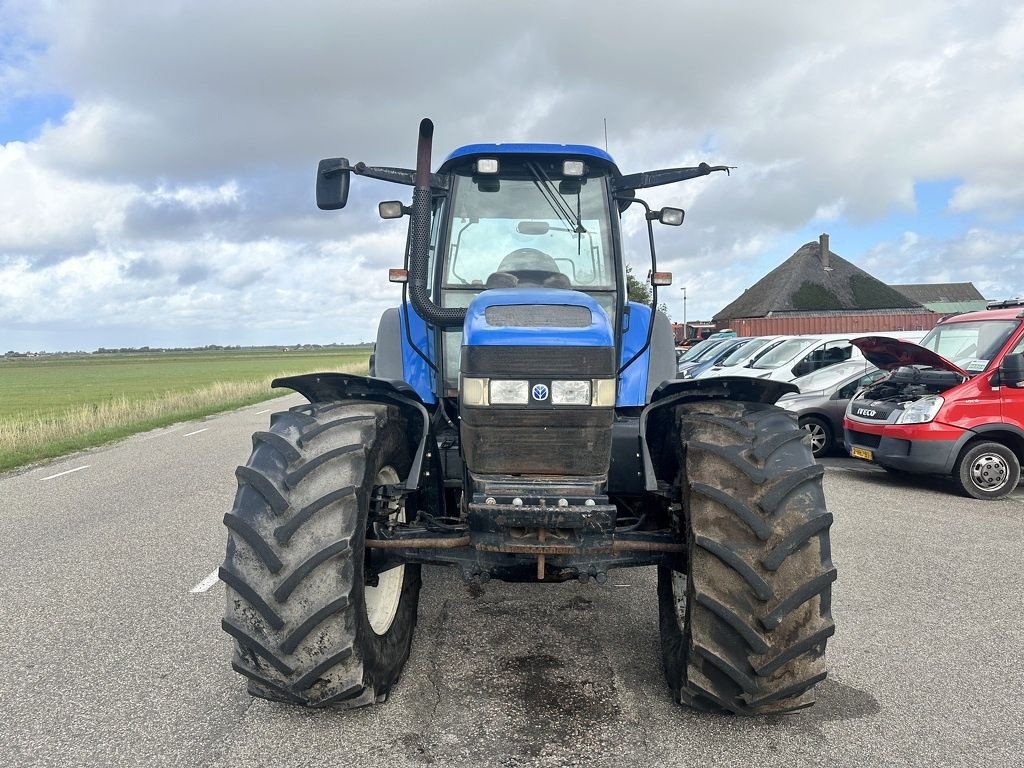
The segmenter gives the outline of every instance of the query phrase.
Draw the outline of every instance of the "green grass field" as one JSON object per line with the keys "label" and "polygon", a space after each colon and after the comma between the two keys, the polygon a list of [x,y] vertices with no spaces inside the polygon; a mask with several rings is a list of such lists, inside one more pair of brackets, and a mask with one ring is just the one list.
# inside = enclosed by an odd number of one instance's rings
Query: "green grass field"
{"label": "green grass field", "polygon": [[270,388],[269,381],[276,376],[318,371],[365,373],[370,347],[343,347],[318,350],[304,349],[290,351],[274,348],[180,352],[160,352],[0,359],[0,471],[110,441],[129,434],[265,400],[287,392]]}

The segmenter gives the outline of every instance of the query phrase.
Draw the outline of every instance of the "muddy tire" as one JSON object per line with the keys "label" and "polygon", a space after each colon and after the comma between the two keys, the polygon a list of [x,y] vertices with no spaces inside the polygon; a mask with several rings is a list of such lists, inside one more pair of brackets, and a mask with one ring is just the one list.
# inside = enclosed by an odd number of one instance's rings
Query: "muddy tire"
{"label": "muddy tire", "polygon": [[669,685],[680,702],[703,711],[748,714],[780,713],[800,709],[813,703],[813,687],[826,677],[825,644],[835,630],[831,615],[831,585],[837,575],[831,561],[829,531],[833,516],[825,510],[822,488],[823,468],[814,463],[803,431],[789,413],[770,405],[714,401],[678,407],[680,485],[684,505],[679,530],[687,545],[688,574],[665,567],[659,569],[659,601],[663,660]]}
{"label": "muddy tire", "polygon": [[379,575],[376,587],[366,587],[364,566],[368,516],[374,487],[404,480],[410,464],[404,421],[396,408],[362,402],[342,402],[303,406],[271,416],[271,431],[254,433],[252,456],[236,473],[239,485],[232,510],[223,517],[228,530],[226,557],[219,574],[228,591],[222,628],[236,640],[232,667],[247,679],[252,696],[309,706],[355,707],[382,701],[397,680],[409,653],[416,619],[420,580],[419,566],[403,565]]}
{"label": "muddy tire", "polygon": [[958,460],[953,472],[953,478],[964,493],[976,499],[989,500],[1000,498],[1007,495],[1015,490],[1020,480],[1021,472],[1020,462],[1014,452],[1006,446],[999,443],[985,441],[974,443],[966,447]]}

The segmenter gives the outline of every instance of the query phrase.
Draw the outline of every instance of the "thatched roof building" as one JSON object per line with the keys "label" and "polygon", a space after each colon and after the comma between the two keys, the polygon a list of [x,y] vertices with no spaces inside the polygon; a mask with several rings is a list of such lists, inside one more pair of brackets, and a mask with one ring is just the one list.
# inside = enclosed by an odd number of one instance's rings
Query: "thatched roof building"
{"label": "thatched roof building", "polygon": [[828,234],[823,234],[818,242],[805,243],[788,259],[758,281],[713,317],[717,327],[730,327],[745,335],[777,333],[804,333],[925,329],[933,326],[938,317],[918,302],[880,281],[830,250]]}

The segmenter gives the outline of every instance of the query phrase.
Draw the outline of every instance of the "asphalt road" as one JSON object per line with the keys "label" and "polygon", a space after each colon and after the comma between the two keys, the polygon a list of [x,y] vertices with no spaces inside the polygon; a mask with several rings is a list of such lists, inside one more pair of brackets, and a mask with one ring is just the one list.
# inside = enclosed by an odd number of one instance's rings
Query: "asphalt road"
{"label": "asphalt road", "polygon": [[248,458],[250,433],[267,425],[265,405],[144,435],[26,471],[0,476],[0,766],[413,766],[433,763],[449,766],[900,766],[1024,766],[1024,571],[1024,487],[997,503],[964,499],[938,480],[903,481],[852,459],[829,459],[824,488],[834,514],[833,553],[840,575],[833,594],[837,633],[828,646],[830,674],[813,709],[784,717],[744,719],[696,714],[673,704],[661,676],[654,575],[650,569],[614,571],[606,585],[465,585],[454,572],[426,568],[415,645],[404,675],[387,704],[352,712],[305,711],[250,699],[228,664],[231,641],[219,629],[224,587],[207,578],[220,562],[225,535],[220,520],[234,496],[233,468]]}

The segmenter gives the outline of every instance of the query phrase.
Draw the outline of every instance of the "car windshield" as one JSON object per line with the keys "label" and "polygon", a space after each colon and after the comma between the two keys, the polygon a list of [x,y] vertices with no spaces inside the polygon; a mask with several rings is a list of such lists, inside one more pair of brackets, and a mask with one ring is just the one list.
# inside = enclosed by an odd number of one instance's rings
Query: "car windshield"
{"label": "car windshield", "polygon": [[594,172],[589,177],[561,178],[561,170],[550,163],[505,161],[498,177],[456,173],[451,203],[453,216],[443,280],[445,289],[507,288],[525,284],[585,290],[615,290],[615,275],[612,258],[612,237],[605,176]]}
{"label": "car windshield", "polygon": [[770,338],[754,338],[745,343],[721,360],[719,363],[722,367],[737,365],[750,358],[759,350],[769,343]]}
{"label": "car windshield", "polygon": [[978,373],[985,370],[991,360],[1002,347],[1019,324],[1018,320],[981,320],[965,322],[954,322],[935,326],[921,342],[920,346],[933,351],[954,363],[969,373]]}
{"label": "car windshield", "polygon": [[819,340],[814,338],[793,338],[785,341],[756,360],[751,367],[757,369],[774,369],[786,363],[801,352]]}
{"label": "car windshield", "polygon": [[687,362],[703,362],[711,359],[720,354],[725,347],[733,345],[731,339],[718,339],[698,355]]}
{"label": "car windshield", "polygon": [[722,340],[704,340],[691,347],[687,352],[680,357],[679,362],[693,362],[706,351],[712,347],[718,346]]}
{"label": "car windshield", "polygon": [[803,392],[809,392],[821,390],[828,390],[841,384],[852,375],[865,373],[874,367],[862,360],[839,363],[825,367],[798,378],[792,382]]}

